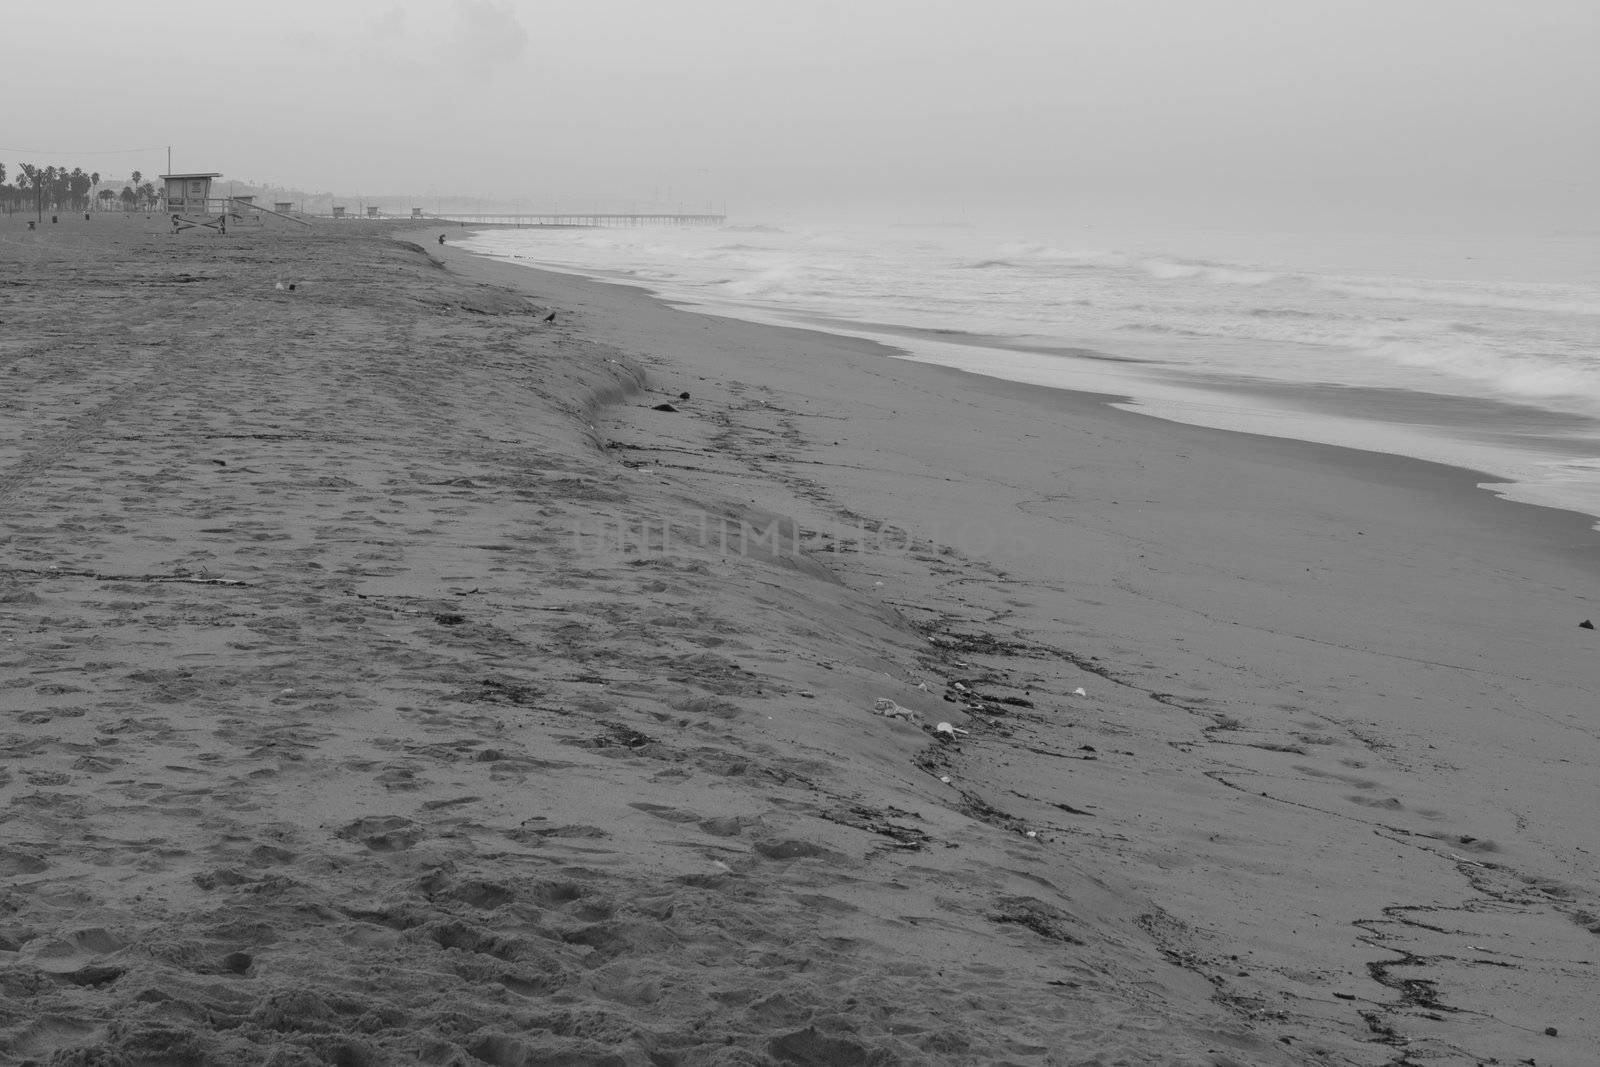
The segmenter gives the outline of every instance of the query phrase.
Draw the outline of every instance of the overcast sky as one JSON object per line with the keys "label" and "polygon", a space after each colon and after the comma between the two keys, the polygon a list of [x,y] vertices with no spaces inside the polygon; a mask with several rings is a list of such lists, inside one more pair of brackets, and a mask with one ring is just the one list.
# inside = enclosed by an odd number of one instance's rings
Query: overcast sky
{"label": "overcast sky", "polygon": [[1600,0],[584,0],[282,0],[252,5],[81,0],[8,7],[0,65],[9,90],[0,161],[79,164],[106,174],[164,171],[169,143],[175,168],[350,194],[453,192],[523,198],[529,204],[653,198],[747,212],[848,203],[916,205],[919,210],[1123,202],[1175,210],[1260,207],[1292,212],[1440,210],[1600,225]]}

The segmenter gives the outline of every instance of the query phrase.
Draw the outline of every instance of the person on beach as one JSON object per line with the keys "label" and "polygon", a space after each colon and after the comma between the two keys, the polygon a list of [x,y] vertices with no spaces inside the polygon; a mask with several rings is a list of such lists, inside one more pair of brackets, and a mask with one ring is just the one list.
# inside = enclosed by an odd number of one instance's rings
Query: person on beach
{"label": "person on beach", "polygon": [[440,245],[444,245],[446,239],[444,234],[440,234],[438,238],[438,242]]}

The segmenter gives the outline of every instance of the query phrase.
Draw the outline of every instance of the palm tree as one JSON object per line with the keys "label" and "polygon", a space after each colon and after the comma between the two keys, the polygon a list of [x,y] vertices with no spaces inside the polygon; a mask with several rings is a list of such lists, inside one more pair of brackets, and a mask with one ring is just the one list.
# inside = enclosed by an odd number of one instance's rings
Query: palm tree
{"label": "palm tree", "polygon": [[19,189],[32,187],[38,218],[42,223],[44,173],[34,164],[24,163],[19,165],[20,173],[17,180]]}
{"label": "palm tree", "polygon": [[53,209],[58,211],[70,209],[71,201],[71,178],[70,173],[64,165],[57,165],[54,169],[54,176],[51,186]]}
{"label": "palm tree", "polygon": [[93,183],[91,177],[80,168],[76,167],[65,177],[70,209],[75,212],[86,209],[89,205],[89,199],[88,195]]}
{"label": "palm tree", "polygon": [[[153,183],[146,182],[139,186],[137,193],[139,201],[149,209],[154,209],[157,199],[156,191]],[[135,177],[139,176],[136,171]]]}
{"label": "palm tree", "polygon": [[123,205],[124,211],[130,211],[134,210],[137,199],[137,195],[131,186],[125,186],[120,195],[120,199]]}
{"label": "palm tree", "polygon": [[14,180],[17,188],[25,192],[33,188],[33,179],[36,169],[32,164],[18,163],[18,170]]}

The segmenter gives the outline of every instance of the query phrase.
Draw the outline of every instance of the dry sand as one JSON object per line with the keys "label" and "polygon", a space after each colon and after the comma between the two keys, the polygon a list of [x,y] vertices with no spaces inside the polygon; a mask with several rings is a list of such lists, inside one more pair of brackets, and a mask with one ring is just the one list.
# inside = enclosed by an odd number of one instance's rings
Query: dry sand
{"label": "dry sand", "polygon": [[[497,264],[362,224],[173,237],[140,216],[0,233],[0,1064],[1303,1064],[1592,1063],[1600,1058],[1597,649],[1599,542],[1583,517],[1504,504],[1450,468],[1166,424],[1108,409],[1099,398],[1016,387],[898,360],[862,343],[675,312],[634,291]],[[881,697],[916,712],[921,723],[873,713]]]}

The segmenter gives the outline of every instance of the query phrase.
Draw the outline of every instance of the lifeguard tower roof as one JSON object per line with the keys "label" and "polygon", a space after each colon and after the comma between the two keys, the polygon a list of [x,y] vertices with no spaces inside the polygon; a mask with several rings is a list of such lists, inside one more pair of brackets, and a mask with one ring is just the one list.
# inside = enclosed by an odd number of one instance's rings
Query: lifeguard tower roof
{"label": "lifeguard tower roof", "polygon": [[202,215],[207,213],[212,179],[222,176],[217,172],[206,173],[164,174],[159,176],[165,184],[167,211],[182,215]]}

